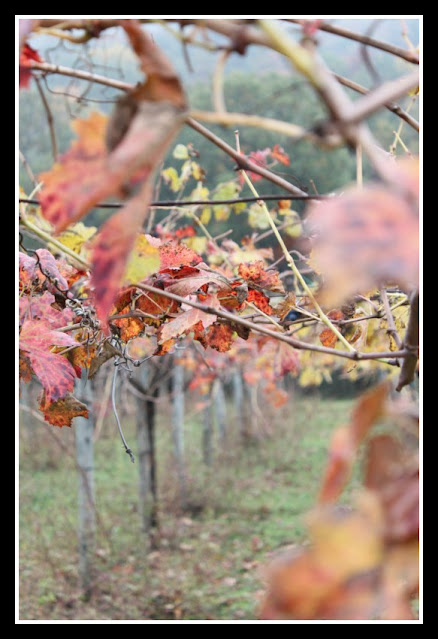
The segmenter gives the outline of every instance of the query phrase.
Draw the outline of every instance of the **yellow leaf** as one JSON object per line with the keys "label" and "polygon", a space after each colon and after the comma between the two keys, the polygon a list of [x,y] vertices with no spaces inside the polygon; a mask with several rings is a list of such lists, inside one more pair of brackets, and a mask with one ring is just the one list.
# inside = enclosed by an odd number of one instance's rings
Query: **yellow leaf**
{"label": "yellow leaf", "polygon": [[172,191],[176,192],[180,189],[181,185],[181,180],[175,168],[173,167],[169,167],[161,172],[162,175],[165,181],[165,182],[169,184]]}
{"label": "yellow leaf", "polygon": [[208,238],[204,237],[192,236],[194,237],[184,238],[183,243],[197,253],[201,254],[205,252],[207,244]]}
{"label": "yellow leaf", "polygon": [[218,205],[214,206],[214,215],[216,220],[219,221],[227,221],[230,215],[230,209],[228,206],[222,205]]}
{"label": "yellow leaf", "polygon": [[97,228],[93,226],[88,227],[83,224],[83,222],[79,222],[69,227],[63,232],[57,236],[57,240],[76,253],[80,254],[84,244],[97,232]]}
{"label": "yellow leaf", "polygon": [[149,275],[157,271],[160,266],[160,256],[158,247],[152,246],[145,234],[137,236],[135,244],[128,260],[127,266],[123,280],[124,284],[129,284],[139,282]]}
{"label": "yellow leaf", "polygon": [[210,222],[212,212],[210,207],[204,207],[200,216],[200,220],[202,224],[206,225]]}

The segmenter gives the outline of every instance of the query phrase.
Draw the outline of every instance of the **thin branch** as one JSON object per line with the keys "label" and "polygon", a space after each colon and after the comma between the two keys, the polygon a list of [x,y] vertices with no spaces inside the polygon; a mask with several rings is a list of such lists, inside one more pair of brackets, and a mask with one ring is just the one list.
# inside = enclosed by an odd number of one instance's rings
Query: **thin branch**
{"label": "thin branch", "polygon": [[228,58],[230,54],[230,51],[224,50],[219,55],[212,77],[212,93],[213,105],[216,112],[220,113],[224,113],[227,111],[224,97],[224,69]]}
{"label": "thin branch", "polygon": [[382,288],[380,292],[381,297],[387,321],[388,325],[387,332],[394,340],[396,344],[398,349],[404,348],[403,347],[402,341],[397,331],[393,315],[391,309],[386,289]]}
{"label": "thin branch", "polygon": [[219,111],[208,111],[193,109],[190,112],[190,116],[199,121],[224,125],[225,126],[247,126],[259,128],[288,136],[295,139],[308,139],[316,142],[320,142],[320,138],[311,132],[298,125],[271,118],[264,117],[256,115],[251,115],[243,113]]}
{"label": "thin branch", "polygon": [[411,383],[414,379],[418,360],[419,338],[419,293],[417,289],[411,296],[410,305],[410,314],[403,345],[404,350],[408,352],[403,362],[396,390],[399,392],[405,386]]}
{"label": "thin branch", "polygon": [[[354,347],[352,346],[332,323],[328,317],[325,314],[316,300],[313,294],[296,265],[279,232],[265,203],[261,198],[259,204],[262,208],[274,234],[284,254],[286,261],[305,292],[309,297],[321,320],[336,336],[344,345],[348,351],[355,351]],[[259,195],[245,171],[241,171],[245,181],[255,196]]]}
{"label": "thin branch", "polygon": [[[338,26],[337,26],[324,23],[319,25],[319,30],[327,32],[356,41],[371,47],[379,49],[401,58],[407,61],[415,64],[419,64],[419,58],[417,53],[412,51],[408,51],[386,42],[378,40],[374,38],[354,32]],[[287,19],[288,22],[296,23],[300,24],[302,21],[298,19]]]}
{"label": "thin branch", "polygon": [[370,91],[354,103],[351,113],[342,119],[344,124],[358,123],[368,117],[385,105],[417,88],[419,84],[419,73],[416,71],[392,81],[387,81],[374,90]]}
{"label": "thin branch", "polygon": [[123,444],[125,451],[129,456],[132,463],[134,463],[135,459],[131,449],[128,446],[123,433],[116,407],[115,395],[116,381],[118,369],[118,363],[116,360],[115,364],[115,368],[112,382],[111,397],[113,412],[117,423],[119,434]]}
{"label": "thin branch", "polygon": [[47,35],[59,38],[61,40],[66,40],[72,43],[77,44],[84,44],[94,37],[91,33],[86,31],[82,34],[78,36],[67,33],[60,29],[39,27],[35,30],[38,34],[43,35]]}
{"label": "thin branch", "polygon": [[[391,102],[389,103],[385,103],[383,106],[395,114],[403,120],[418,132],[419,130],[419,122],[397,104]],[[341,84],[355,91],[364,95],[368,94],[369,90],[357,83],[351,80],[337,74],[334,74],[334,76],[338,81]]]}
{"label": "thin branch", "polygon": [[214,308],[178,295],[165,290],[142,283],[138,283],[134,285],[141,290],[158,294],[173,300],[181,304],[186,304],[209,314],[215,315],[229,321],[233,324],[239,324],[251,330],[268,336],[288,344],[299,350],[309,350],[332,355],[357,361],[372,359],[373,360],[382,360],[388,358],[397,358],[409,356],[409,351],[406,349],[394,352],[377,352],[373,353],[349,352],[308,343],[288,337],[287,334],[274,331],[224,310]]}
{"label": "thin branch", "polygon": [[49,128],[51,143],[53,161],[56,162],[58,155],[58,148],[54,126],[54,121],[52,113],[43,90],[41,86],[39,78],[36,76],[34,77],[36,84],[46,115]]}
{"label": "thin branch", "polygon": [[64,75],[107,86],[124,91],[128,91],[134,88],[132,84],[103,76],[90,72],[45,62],[30,61],[29,64],[29,68],[47,73],[54,73]]}
{"label": "thin branch", "polygon": [[[387,155],[376,143],[368,127],[357,119],[363,118],[368,111],[364,111],[359,101],[352,103],[345,93],[340,85],[316,53],[298,44],[283,31],[275,21],[262,19],[259,23],[271,40],[273,47],[287,57],[295,67],[299,71],[309,80],[324,102],[332,118],[331,127],[344,136],[346,142],[354,147],[360,144],[375,170],[382,180],[392,184],[394,179],[392,167],[387,160]],[[385,102],[388,98],[388,94],[377,90],[365,96],[361,100],[367,100],[368,107],[376,107],[375,94]]]}
{"label": "thin branch", "polygon": [[[31,167],[21,150],[19,152],[19,156],[22,163],[30,179],[34,186],[35,187],[39,186],[38,185],[38,181],[34,173],[33,172]],[[19,200],[22,201],[27,201],[25,200]],[[36,199],[35,202],[37,202]]]}
{"label": "thin branch", "polygon": [[239,168],[251,171],[258,174],[296,196],[302,196],[304,199],[309,197],[306,193],[286,180],[246,158],[246,157],[240,154],[224,141],[208,129],[189,116],[185,122],[192,128],[208,139],[230,156],[235,160]]}
{"label": "thin branch", "polygon": [[[156,207],[167,208],[201,205],[207,206],[222,205],[230,205],[244,203],[257,202],[260,198],[253,196],[225,199],[205,200],[172,200],[152,201],[149,206],[151,208]],[[308,200],[318,200],[333,199],[334,195],[309,195],[303,196],[299,195],[295,196],[288,194],[272,195],[263,195],[264,201],[277,201],[286,199],[295,201]],[[123,203],[110,203],[102,202],[94,205],[93,208],[112,209],[117,209],[126,205]],[[19,202],[38,206],[40,203],[38,199],[24,198],[19,198]]]}

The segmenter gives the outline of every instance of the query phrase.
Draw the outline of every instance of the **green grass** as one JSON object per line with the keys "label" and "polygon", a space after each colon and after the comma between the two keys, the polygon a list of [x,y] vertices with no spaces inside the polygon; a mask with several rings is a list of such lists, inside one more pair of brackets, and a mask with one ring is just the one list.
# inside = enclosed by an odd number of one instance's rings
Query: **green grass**
{"label": "green grass", "polygon": [[[137,464],[131,464],[120,443],[111,416],[95,446],[95,477],[98,523],[95,553],[93,557],[93,584],[91,597],[87,600],[82,596],[77,567],[77,480],[74,459],[74,429],[55,429],[36,422],[30,428],[23,428],[21,443],[20,496],[20,620],[139,620],[156,619],[213,620],[256,619],[258,602],[263,589],[263,569],[273,552],[285,546],[302,542],[307,538],[303,516],[314,504],[325,465],[329,437],[335,427],[347,421],[352,401],[318,401],[312,398],[298,400],[266,417],[269,434],[264,433],[262,424],[257,438],[245,447],[239,442],[230,417],[228,451],[217,451],[214,466],[207,471],[201,461],[201,427],[199,415],[192,412],[186,419],[186,450],[189,480],[189,507],[184,513],[178,508],[177,489],[173,468],[169,419],[165,409],[160,409],[157,427],[158,476],[160,503],[160,545],[153,551],[140,527],[137,502]],[[135,433],[132,416],[124,419],[125,436],[135,452]]]}

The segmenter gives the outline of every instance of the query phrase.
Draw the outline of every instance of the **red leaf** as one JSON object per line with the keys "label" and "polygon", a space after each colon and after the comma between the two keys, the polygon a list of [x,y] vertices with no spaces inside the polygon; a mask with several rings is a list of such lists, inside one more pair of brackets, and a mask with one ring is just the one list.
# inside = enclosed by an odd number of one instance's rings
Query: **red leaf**
{"label": "red leaf", "polygon": [[247,302],[253,303],[258,308],[263,312],[268,315],[272,315],[273,311],[269,303],[269,299],[260,291],[254,290],[252,289],[248,291]]}
{"label": "red leaf", "polygon": [[35,374],[43,386],[45,391],[47,401],[52,402],[64,397],[69,392],[73,390],[75,375],[74,369],[66,358],[49,350],[53,346],[68,346],[77,345],[76,341],[69,335],[52,330],[48,322],[41,320],[29,320],[23,323],[20,335],[20,349],[26,353]]}
{"label": "red leaf", "polygon": [[55,298],[50,292],[46,291],[40,296],[31,297],[29,296],[22,296],[19,300],[19,322],[20,326],[26,319],[43,319],[50,324],[52,329],[59,328],[69,323],[74,318],[74,313],[68,308],[60,310],[52,306],[55,302]]}
{"label": "red leaf", "polygon": [[[227,279],[218,273],[213,272],[209,270],[205,270],[201,267],[196,269],[186,266],[176,273],[177,282],[171,280],[169,284],[166,284],[166,290],[184,297],[196,292],[211,283],[216,283],[220,288],[227,284]],[[180,277],[185,269],[190,269],[186,277]],[[230,286],[230,291],[232,290]]]}
{"label": "red leaf", "polygon": [[184,265],[195,266],[201,262],[202,262],[202,257],[197,254],[196,252],[182,244],[171,241],[161,245],[159,248],[161,261],[161,270],[173,267],[179,267]]}
{"label": "red leaf", "polygon": [[30,66],[30,62],[33,61],[41,62],[42,61],[39,55],[29,44],[25,43],[21,50],[20,54],[19,63],[19,88],[28,88],[32,76],[32,72]]}
{"label": "red leaf", "polygon": [[60,274],[58,263],[54,256],[46,249],[37,249],[36,253],[38,256],[40,265],[40,269],[43,273],[47,277],[52,281],[54,281],[61,290],[66,291],[68,290],[68,284],[64,277]]}

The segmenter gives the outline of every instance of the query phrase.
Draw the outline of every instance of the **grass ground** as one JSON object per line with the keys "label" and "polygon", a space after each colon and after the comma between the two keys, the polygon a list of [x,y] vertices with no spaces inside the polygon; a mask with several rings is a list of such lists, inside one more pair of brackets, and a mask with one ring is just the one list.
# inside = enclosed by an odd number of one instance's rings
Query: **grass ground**
{"label": "grass ground", "polygon": [[[319,401],[313,398],[297,400],[265,418],[268,432],[244,447],[237,440],[236,426],[230,418],[228,452],[216,452],[215,465],[207,472],[200,458],[201,425],[198,414],[192,412],[186,419],[186,451],[188,463],[190,508],[182,513],[178,506],[168,415],[160,408],[157,425],[158,477],[160,500],[160,546],[152,551],[140,527],[137,505],[137,468],[123,451],[111,416],[95,446],[95,475],[98,522],[91,597],[85,601],[80,588],[77,565],[77,480],[74,459],[74,429],[55,429],[37,422],[23,430],[21,437],[20,496],[20,620],[256,620],[258,603],[263,590],[263,567],[273,552],[285,546],[302,542],[306,537],[303,515],[314,502],[325,464],[329,436],[336,426],[347,421],[352,401]],[[132,418],[124,420],[125,436],[135,452],[135,432]]]}

